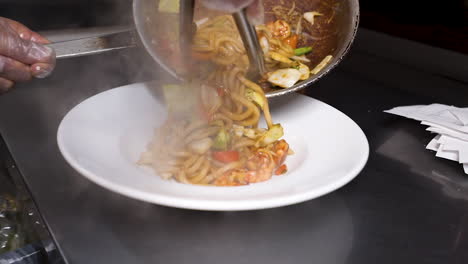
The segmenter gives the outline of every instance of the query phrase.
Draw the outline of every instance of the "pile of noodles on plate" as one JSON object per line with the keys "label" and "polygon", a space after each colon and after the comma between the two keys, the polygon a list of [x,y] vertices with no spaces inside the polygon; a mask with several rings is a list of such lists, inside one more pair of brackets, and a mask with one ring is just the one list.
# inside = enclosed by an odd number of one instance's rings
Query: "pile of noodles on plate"
{"label": "pile of noodles on plate", "polygon": [[[198,28],[194,37],[191,56],[197,63],[197,77],[182,85],[165,85],[163,89],[168,111],[168,117],[165,123],[157,129],[153,140],[141,156],[139,164],[153,168],[158,175],[165,179],[174,179],[182,183],[202,185],[229,186],[245,185],[268,180],[274,175],[280,175],[287,172],[285,161],[287,156],[293,154],[283,136],[283,127],[273,122],[264,90],[258,83],[253,82],[246,77],[249,61],[234,20],[229,14],[206,19],[196,24]],[[263,81],[281,87],[290,87],[300,80],[305,80],[313,73],[306,64],[307,59],[304,55],[311,51],[311,47],[297,47],[298,35],[291,32],[291,27],[286,20],[278,20],[267,24],[256,27],[262,49],[264,53],[268,73]],[[260,129],[259,124],[262,113],[267,127]]]}

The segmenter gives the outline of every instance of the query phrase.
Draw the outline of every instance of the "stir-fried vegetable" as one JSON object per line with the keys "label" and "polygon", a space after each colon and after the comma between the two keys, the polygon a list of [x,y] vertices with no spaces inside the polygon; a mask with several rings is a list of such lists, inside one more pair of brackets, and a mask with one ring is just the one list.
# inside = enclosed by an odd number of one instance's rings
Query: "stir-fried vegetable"
{"label": "stir-fried vegetable", "polygon": [[219,132],[214,140],[212,147],[213,149],[220,150],[227,150],[230,141],[230,137],[228,132],[223,128],[219,131]]}
{"label": "stir-fried vegetable", "polygon": [[269,50],[270,50],[270,46],[267,38],[263,36],[263,37],[260,38],[259,41],[261,48],[264,54],[268,54]]}
{"label": "stir-fried vegetable", "polygon": [[240,156],[239,152],[237,151],[216,151],[212,153],[212,157],[216,160],[220,162],[227,163],[235,162],[239,160]]}
{"label": "stir-fried vegetable", "polygon": [[298,69],[301,74],[300,80],[305,80],[309,78],[310,76],[310,70],[308,66],[299,62],[299,64]]}
{"label": "stir-fried vegetable", "polygon": [[334,57],[331,55],[329,55],[325,57],[311,72],[311,74],[316,74],[320,72],[331,60]]}
{"label": "stir-fried vegetable", "polygon": [[308,63],[311,62],[305,55],[301,55],[303,56],[294,56],[290,58],[294,60],[296,61],[299,61]]}
{"label": "stir-fried vegetable", "polygon": [[274,124],[259,140],[257,143],[260,146],[266,146],[280,139],[284,134],[284,132],[282,126],[279,124]]}
{"label": "stir-fried vegetable", "polygon": [[299,81],[302,75],[300,71],[296,69],[288,68],[290,69],[281,69],[269,74],[269,76],[268,81],[273,84],[277,86],[285,88],[289,88],[295,85],[296,82]]}
{"label": "stir-fried vegetable", "polygon": [[261,95],[257,92],[251,89],[247,89],[246,88],[245,93],[246,98],[253,102],[255,102],[259,107],[263,109],[265,105],[265,97]]}
{"label": "stir-fried vegetable", "polygon": [[295,55],[298,56],[304,55],[312,51],[312,47],[308,46],[309,47],[304,47],[298,48],[294,50]]}
{"label": "stir-fried vegetable", "polygon": [[324,15],[318,12],[312,11],[313,12],[308,12],[304,13],[303,17],[310,23],[312,24],[310,25],[314,25],[315,20],[314,22],[316,16],[320,16]]}
{"label": "stir-fried vegetable", "polygon": [[270,54],[271,58],[276,61],[288,64],[292,64],[293,62],[292,60],[285,56],[279,53],[271,51]]}

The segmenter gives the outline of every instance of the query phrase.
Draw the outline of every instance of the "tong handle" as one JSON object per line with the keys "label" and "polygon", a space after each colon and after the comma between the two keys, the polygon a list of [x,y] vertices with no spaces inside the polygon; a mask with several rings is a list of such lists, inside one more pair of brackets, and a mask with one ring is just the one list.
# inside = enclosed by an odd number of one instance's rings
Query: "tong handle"
{"label": "tong handle", "polygon": [[86,37],[78,39],[55,42],[47,45],[55,50],[57,59],[70,58],[98,54],[110,51],[128,48],[137,46],[136,39],[134,30],[124,30],[120,32],[110,33],[105,33],[99,36],[91,37]]}
{"label": "tong handle", "polygon": [[247,15],[246,8],[240,11],[233,14],[234,19],[238,28],[240,35],[244,43],[250,63],[250,66],[248,75],[255,79],[258,79],[266,73],[266,68],[265,68],[263,52],[260,46],[258,38],[256,32],[255,28],[249,21]]}

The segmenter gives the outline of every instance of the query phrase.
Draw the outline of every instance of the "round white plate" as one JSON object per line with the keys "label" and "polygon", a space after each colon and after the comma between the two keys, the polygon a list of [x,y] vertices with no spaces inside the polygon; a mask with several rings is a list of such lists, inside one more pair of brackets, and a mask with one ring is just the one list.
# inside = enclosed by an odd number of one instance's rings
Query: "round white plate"
{"label": "round white plate", "polygon": [[139,156],[151,139],[154,129],[166,119],[164,107],[156,94],[155,89],[145,84],[135,84],[127,86],[113,89],[89,98],[72,109],[64,118],[59,126],[57,138],[59,149],[68,163],[81,174],[97,184],[112,191],[137,199],[157,204],[181,208],[204,210],[218,210],[222,211],[264,209],[297,203],[318,197],[340,188],[354,178],[363,168],[368,158],[369,148],[367,140],[361,129],[348,117],[330,106],[312,98],[296,94],[272,100],[272,113],[274,121],[281,123],[285,130],[285,137],[296,154],[287,158],[288,173],[280,176],[274,176],[269,181],[238,187],[217,187],[188,185],[162,179],[149,169],[136,165]]}

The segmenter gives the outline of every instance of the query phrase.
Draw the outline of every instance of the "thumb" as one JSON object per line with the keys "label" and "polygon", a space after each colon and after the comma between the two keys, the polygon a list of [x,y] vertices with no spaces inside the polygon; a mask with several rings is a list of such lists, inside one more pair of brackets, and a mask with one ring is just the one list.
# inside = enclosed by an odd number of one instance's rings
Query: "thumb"
{"label": "thumb", "polygon": [[44,45],[28,40],[23,39],[13,30],[7,25],[0,30],[0,54],[2,55],[21,62],[25,64],[32,64],[40,62],[45,63],[52,63],[55,59],[55,55],[53,49]]}

